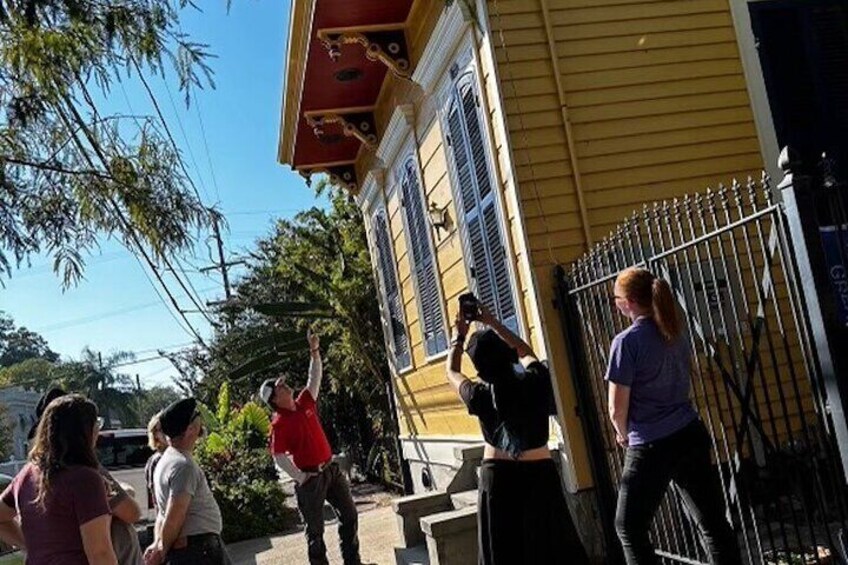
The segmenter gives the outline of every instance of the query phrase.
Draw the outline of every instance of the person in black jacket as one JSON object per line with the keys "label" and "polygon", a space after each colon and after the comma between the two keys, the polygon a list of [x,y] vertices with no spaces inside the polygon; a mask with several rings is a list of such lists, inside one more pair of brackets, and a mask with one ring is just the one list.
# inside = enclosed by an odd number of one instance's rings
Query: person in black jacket
{"label": "person in black jacket", "polygon": [[[447,368],[447,378],[467,407],[469,414],[478,417],[485,442],[484,458],[481,466],[478,499],[478,529],[479,563],[483,565],[512,565],[521,563],[570,564],[588,564],[586,552],[580,541],[566,505],[559,474],[547,445],[550,434],[549,419],[556,411],[549,371],[537,358],[530,346],[506,327],[474,299],[466,295],[461,298],[460,312],[455,322]],[[479,381],[471,381],[462,374],[462,355],[467,352],[477,370]],[[470,321],[477,321],[489,327],[466,338]]]}

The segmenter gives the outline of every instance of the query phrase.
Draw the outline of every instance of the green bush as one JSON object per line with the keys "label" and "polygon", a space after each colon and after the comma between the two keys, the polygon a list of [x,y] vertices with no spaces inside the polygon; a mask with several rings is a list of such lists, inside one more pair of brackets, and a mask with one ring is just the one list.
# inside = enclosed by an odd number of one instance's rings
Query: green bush
{"label": "green bush", "polygon": [[238,410],[230,410],[228,385],[224,385],[219,393],[218,406],[215,413],[205,407],[201,407],[209,433],[205,440],[198,444],[195,455],[208,478],[213,494],[221,509],[223,521],[223,539],[228,543],[271,535],[291,529],[297,523],[297,511],[285,505],[286,495],[279,484],[277,473],[267,448],[267,438],[270,424],[267,414],[255,404],[249,403]]}
{"label": "green bush", "polygon": [[198,459],[208,476],[213,494],[221,509],[224,526],[222,536],[227,543],[267,536],[291,529],[297,522],[297,512],[286,505],[286,496],[277,479],[277,474],[266,450],[251,449],[237,453],[231,452],[213,454],[199,449]]}

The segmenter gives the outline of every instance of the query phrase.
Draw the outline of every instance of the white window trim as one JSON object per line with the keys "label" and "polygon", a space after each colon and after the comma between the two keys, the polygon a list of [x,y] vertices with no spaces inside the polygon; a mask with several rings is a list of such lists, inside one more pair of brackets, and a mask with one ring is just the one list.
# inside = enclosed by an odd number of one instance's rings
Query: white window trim
{"label": "white window trim", "polygon": [[411,78],[416,83],[420,85],[426,95],[431,95],[438,90],[439,79],[445,75],[455,58],[454,54],[464,37],[471,23],[467,21],[458,2],[454,1],[451,6],[444,9],[441,14],[415,69]]}
{"label": "white window trim", "polygon": [[[459,68],[458,78],[470,71],[474,73],[474,87],[479,97],[487,96],[481,85],[481,70],[477,64],[473,51],[475,47],[471,33],[465,33],[457,56],[448,63],[439,82],[437,93],[438,112],[443,138],[443,144],[451,187],[452,198],[456,209],[456,222],[461,234],[461,242],[464,258],[463,262],[470,290],[474,283],[469,262],[467,258],[471,257],[469,236],[463,210],[457,204],[461,202],[460,186],[454,160],[447,142],[449,127],[446,120],[446,107],[450,102],[455,81],[450,75],[450,69],[456,64]],[[496,174],[493,150],[494,144],[488,127],[481,127],[485,150],[485,159],[488,173],[492,183],[494,205],[503,245],[506,251],[507,267],[512,293],[518,335],[524,338],[526,331],[523,314],[522,295],[516,270],[517,267],[514,254],[510,252],[510,243],[505,239],[511,237],[502,195],[505,187],[501,184],[499,175]]]}
{"label": "white window trim", "polygon": [[780,151],[777,139],[773,116],[768,98],[763,72],[756,46],[756,40],[753,32],[750,13],[748,8],[749,4],[769,0],[731,0],[730,5],[747,88],[753,113],[761,151],[766,170],[775,182],[782,177],[782,172],[778,166],[778,158]]}
{"label": "white window trim", "polygon": [[[391,230],[391,223],[387,208],[383,202],[379,202],[373,209],[368,211],[367,219],[369,224],[367,232],[367,237],[372,257],[378,259],[372,263],[378,285],[378,291],[385,344],[387,352],[389,352],[389,362],[395,373],[400,376],[408,373],[415,369],[414,357],[408,331],[409,327],[406,317],[403,296],[400,287],[400,279],[396,261]],[[398,356],[395,350],[394,341],[394,336],[391,325],[389,302],[379,263],[379,248],[376,241],[376,217],[381,214],[385,215],[390,245],[392,245],[392,261],[401,301],[400,317],[407,334],[409,365],[402,367],[398,365]]]}
{"label": "white window trim", "polygon": [[362,212],[365,219],[368,224],[366,231],[370,233],[371,225],[371,210],[374,205],[374,201],[379,192],[378,184],[382,184],[382,179],[385,173],[384,169],[375,169],[368,172],[362,188],[354,197],[355,201]]}
{"label": "white window trim", "polygon": [[[450,326],[447,319],[447,312],[441,275],[439,271],[435,244],[427,213],[426,191],[420,169],[420,157],[411,130],[394,166],[393,183],[397,188],[400,201],[409,263],[419,310],[419,322],[426,363],[444,358],[450,351]],[[436,287],[438,295],[438,308],[442,318],[442,325],[445,332],[446,344],[445,349],[436,353],[428,354],[426,344],[426,331],[424,325],[424,309],[409,240],[411,234],[400,185],[404,172],[404,166],[409,160],[413,161],[415,173],[419,186],[418,196],[422,207],[427,234],[427,242],[432,258],[432,267],[435,271]]]}

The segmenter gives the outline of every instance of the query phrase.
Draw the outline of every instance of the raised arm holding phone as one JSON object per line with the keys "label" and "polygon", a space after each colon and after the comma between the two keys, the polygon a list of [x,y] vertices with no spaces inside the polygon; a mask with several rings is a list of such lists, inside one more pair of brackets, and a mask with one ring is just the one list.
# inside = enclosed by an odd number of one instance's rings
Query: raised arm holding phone
{"label": "raised arm holding phone", "polygon": [[[566,506],[559,475],[547,445],[550,433],[549,416],[556,413],[550,375],[528,344],[506,327],[471,294],[460,296],[460,308],[454,324],[446,374],[449,381],[467,407],[469,413],[478,418],[485,443],[484,458],[480,471],[478,499],[478,539],[480,563],[486,565],[525,563],[559,563],[566,557],[567,563],[585,564],[588,560]],[[465,352],[471,358],[479,380],[470,380],[462,372],[462,359]],[[469,324],[476,321],[487,327],[468,336]]]}
{"label": "raised arm holding phone", "polygon": [[319,336],[309,330],[307,337],[310,353],[309,375],[305,386],[296,396],[287,374],[265,381],[260,387],[259,396],[273,411],[270,449],[277,468],[295,480],[298,508],[306,525],[306,534],[310,565],[327,565],[326,546],[323,539],[324,529],[323,507],[326,500],[339,514],[339,532],[341,551],[345,565],[360,565],[358,534],[358,517],[348,481],[337,464],[332,459],[332,451],[318,415],[318,401],[323,373]]}

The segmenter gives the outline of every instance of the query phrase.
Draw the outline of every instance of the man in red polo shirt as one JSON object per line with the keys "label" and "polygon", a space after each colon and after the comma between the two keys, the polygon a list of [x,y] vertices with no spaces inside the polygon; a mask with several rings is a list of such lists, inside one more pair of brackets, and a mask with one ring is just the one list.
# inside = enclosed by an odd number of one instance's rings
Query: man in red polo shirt
{"label": "man in red polo shirt", "polygon": [[327,500],[339,516],[339,531],[341,551],[345,565],[360,565],[358,536],[358,517],[348,482],[338,465],[332,461],[332,452],[318,416],[317,402],[322,376],[322,366],[319,337],[311,332],[307,336],[311,354],[307,385],[296,397],[285,376],[265,381],[260,388],[259,395],[273,410],[270,448],[278,470],[284,471],[295,480],[298,507],[305,523],[310,565],[329,565],[323,538],[324,529],[323,506]]}

